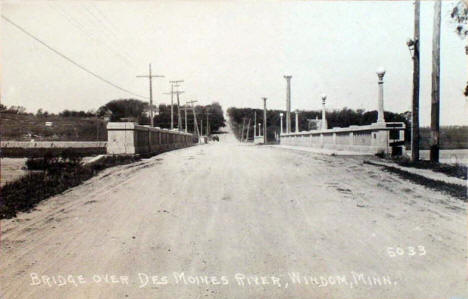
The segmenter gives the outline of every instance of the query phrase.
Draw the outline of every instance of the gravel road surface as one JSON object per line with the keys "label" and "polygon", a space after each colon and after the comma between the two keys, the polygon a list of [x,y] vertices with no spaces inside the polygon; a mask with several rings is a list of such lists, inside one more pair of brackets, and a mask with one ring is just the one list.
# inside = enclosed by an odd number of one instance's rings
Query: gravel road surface
{"label": "gravel road surface", "polygon": [[226,134],[220,142],[169,152],[129,165],[110,168],[78,187],[41,203],[35,210],[1,222],[0,298],[334,298],[446,298],[468,296],[466,259],[467,231],[466,203],[446,195],[406,181],[375,166],[363,164],[360,157],[333,157],[264,146],[242,145]]}

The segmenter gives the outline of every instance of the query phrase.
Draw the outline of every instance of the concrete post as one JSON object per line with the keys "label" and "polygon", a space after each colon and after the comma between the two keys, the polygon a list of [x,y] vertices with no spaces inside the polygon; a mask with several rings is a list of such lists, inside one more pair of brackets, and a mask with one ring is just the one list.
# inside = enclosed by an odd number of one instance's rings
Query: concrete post
{"label": "concrete post", "polygon": [[378,114],[377,123],[381,124],[384,123],[385,123],[384,114],[383,92],[383,82],[384,84],[383,78],[385,74],[385,70],[383,68],[379,68],[376,73],[377,73],[379,79],[378,84],[379,89],[378,106]]}
{"label": "concrete post", "polygon": [[292,76],[288,75],[289,76],[284,76],[287,82],[286,102],[286,133],[291,133],[291,85],[290,83]]}
{"label": "concrete post", "polygon": [[263,99],[264,103],[264,114],[263,118],[264,124],[263,130],[264,138],[264,144],[267,144],[267,119],[266,106],[266,102],[267,98],[264,97]]}
{"label": "concrete post", "polygon": [[295,124],[296,128],[295,129],[296,133],[299,133],[299,110],[296,109],[295,114]]}
{"label": "concrete post", "polygon": [[321,130],[325,130],[329,128],[328,127],[326,117],[325,105],[327,96],[324,94],[323,93],[321,97],[322,99],[322,117],[321,126]]}
{"label": "concrete post", "polygon": [[283,134],[283,113],[280,113],[280,134]]}

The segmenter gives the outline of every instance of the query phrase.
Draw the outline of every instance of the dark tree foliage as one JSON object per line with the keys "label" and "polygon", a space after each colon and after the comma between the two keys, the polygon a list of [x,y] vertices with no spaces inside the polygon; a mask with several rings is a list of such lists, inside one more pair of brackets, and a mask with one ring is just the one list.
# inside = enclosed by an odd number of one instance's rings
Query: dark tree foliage
{"label": "dark tree foliage", "polygon": [[[134,121],[144,125],[150,125],[149,108],[149,104],[145,102],[133,99],[121,99],[119,100],[114,100],[99,108],[97,114],[101,117],[109,115],[111,121]],[[220,104],[216,102],[205,106],[195,106],[199,130],[201,123],[201,118],[203,117],[203,131],[205,134],[206,126],[206,114],[209,113],[210,131],[214,132],[225,126],[225,121],[222,108]],[[162,128],[170,128],[171,120],[171,106],[166,104],[160,104],[157,108],[153,107],[154,115],[154,126]],[[189,108],[187,114],[188,132],[194,132],[194,116],[191,108]],[[174,118],[174,128],[177,128],[178,122],[178,108],[175,104],[173,108]],[[182,128],[185,129],[185,111],[181,110]]]}
{"label": "dark tree foliage", "polygon": [[26,113],[26,108],[22,106],[15,106],[13,105],[8,108],[4,105],[1,105],[0,108],[0,112],[12,114],[19,114],[23,115],[28,113]]}
{"label": "dark tree foliage", "polygon": [[468,36],[468,30],[467,26],[468,20],[468,6],[464,3],[465,2],[461,0],[457,2],[457,3],[452,9],[450,15],[452,19],[456,24],[456,30],[457,34],[461,36],[461,37]]}
{"label": "dark tree foliage", "polygon": [[[206,127],[207,113],[209,113],[208,117],[210,125],[210,132],[216,132],[220,128],[225,126],[225,121],[223,112],[222,108],[220,104],[216,102],[212,103],[212,104],[204,106],[199,105],[195,106],[195,110],[197,118],[197,122],[199,130],[201,129],[201,120],[203,117],[203,135],[206,131]],[[159,115],[156,116],[154,122],[155,126],[163,128],[170,128],[170,114],[171,109],[170,105],[160,104],[159,107]],[[194,132],[195,124],[193,111],[190,107],[187,111],[187,126],[189,132]],[[174,127],[177,128],[178,122],[178,112],[177,105],[174,105]],[[182,106],[181,114],[181,118],[182,128],[185,129],[185,111]]]}
{"label": "dark tree foliage", "polygon": [[[93,117],[97,114],[91,111],[86,112],[84,111],[65,110],[64,110],[58,114],[60,115],[58,116],[67,117],[82,117],[80,118],[89,117]],[[38,110],[37,115],[39,116],[41,115]],[[47,113],[45,112],[41,114],[44,115],[42,114]]]}
{"label": "dark tree foliage", "polygon": [[144,112],[148,110],[149,104],[145,102],[139,100],[133,99],[119,99],[117,100],[113,100],[102,106],[98,110],[98,116],[104,116],[108,111],[110,114],[110,121],[121,121],[124,119],[131,119],[136,121],[140,121],[144,116]]}
{"label": "dark tree foliage", "polygon": [[[327,111],[326,115],[329,128],[340,127],[348,127],[352,125],[368,125],[377,121],[377,111],[365,111],[361,109],[355,110],[345,107],[340,110]],[[236,136],[240,139],[240,133],[242,130],[243,119],[251,119],[251,128],[249,132],[249,137],[253,137],[253,122],[255,111],[257,116],[257,124],[261,123],[263,127],[263,109],[240,108],[230,107],[227,111],[233,129]],[[267,110],[267,117],[268,137],[271,141],[276,133],[280,133],[280,113],[287,114],[283,110]],[[317,118],[321,119],[321,111],[299,111],[299,131],[305,131],[309,130],[308,119],[312,120]],[[401,114],[385,111],[385,118],[387,122],[404,122],[408,129],[410,124],[406,118],[404,113]],[[291,112],[291,130],[295,132],[295,112]],[[283,121],[283,126],[285,129],[285,115]],[[409,130],[405,133],[409,135]]]}

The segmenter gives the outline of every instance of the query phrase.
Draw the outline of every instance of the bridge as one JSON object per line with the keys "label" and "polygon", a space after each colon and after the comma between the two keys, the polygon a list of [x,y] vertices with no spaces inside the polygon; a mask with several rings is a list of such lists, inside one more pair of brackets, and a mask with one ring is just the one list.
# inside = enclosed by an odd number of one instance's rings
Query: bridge
{"label": "bridge", "polygon": [[[435,294],[450,296],[465,293],[466,257],[466,206],[462,201],[405,180],[378,167],[363,163],[363,157],[333,157],[282,148],[239,143],[229,131],[219,135],[221,141],[169,151],[133,164],[106,169],[97,176],[65,193],[43,201],[33,212],[20,214],[16,219],[2,221],[0,272],[1,296],[5,298],[300,298],[428,298]],[[127,127],[130,131],[139,130],[149,132],[146,128]],[[148,134],[138,139],[147,142]],[[153,138],[159,141],[156,128]]]}

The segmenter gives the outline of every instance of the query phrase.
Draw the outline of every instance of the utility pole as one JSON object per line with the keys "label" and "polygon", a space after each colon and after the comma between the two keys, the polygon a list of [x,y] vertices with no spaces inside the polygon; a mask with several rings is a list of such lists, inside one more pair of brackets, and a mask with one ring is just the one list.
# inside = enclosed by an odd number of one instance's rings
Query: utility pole
{"label": "utility pole", "polygon": [[241,142],[244,141],[244,134],[245,120],[245,116],[242,120],[242,124],[241,137]]}
{"label": "utility pole", "polygon": [[432,59],[432,81],[431,104],[431,135],[430,158],[431,162],[439,162],[439,149],[440,139],[439,141],[440,134],[439,130],[440,110],[440,41],[441,19],[441,0],[436,0],[434,6],[433,38]]}
{"label": "utility pole", "polygon": [[156,77],[163,78],[165,77],[162,75],[152,75],[151,66],[151,64],[149,64],[149,75],[138,75],[135,77],[140,78],[148,78],[149,80],[149,84],[150,102],[150,121],[151,127],[154,127],[153,110],[152,88],[152,78],[158,78]]}
{"label": "utility pole", "polygon": [[285,78],[287,82],[286,99],[286,133],[291,133],[291,80],[292,76],[290,75],[285,75],[284,78]]}
{"label": "utility pole", "polygon": [[267,142],[267,117],[266,104],[267,98],[265,97],[263,98],[264,104],[264,114],[263,119],[264,124],[263,128],[264,136],[264,143],[266,146]]}
{"label": "utility pole", "polygon": [[182,122],[180,108],[180,100],[179,95],[185,92],[177,90],[176,93],[177,102],[178,108],[178,125],[179,131],[182,131]]}
{"label": "utility pole", "polygon": [[207,111],[206,112],[206,123],[207,121],[206,128],[206,135],[208,136],[210,133],[210,129],[209,116],[211,113]]}
{"label": "utility pole", "polygon": [[257,124],[256,113],[256,109],[254,112],[254,139],[255,141],[256,133]]}
{"label": "utility pole", "polygon": [[183,91],[179,91],[178,88],[180,86],[179,83],[185,82],[182,80],[175,80],[170,82],[175,84],[174,86],[178,89],[176,90],[178,113],[178,127],[179,131],[182,131],[182,124],[180,108],[180,104],[179,95],[184,92]]}
{"label": "utility pole", "polygon": [[194,120],[194,130],[196,130],[197,136],[199,136],[200,139],[200,133],[198,127],[198,125],[196,117],[195,106],[193,104],[199,101],[193,100],[192,101],[188,101],[187,104],[191,104],[192,112],[193,110]]}
{"label": "utility pole", "polygon": [[419,102],[420,80],[420,15],[420,0],[415,0],[414,21],[414,36],[413,41],[414,45],[413,64],[413,97],[412,102],[411,141],[411,159],[414,163],[419,160]]}
{"label": "utility pole", "polygon": [[201,136],[203,136],[203,112],[201,116],[201,121],[200,128]]}
{"label": "utility pole", "polygon": [[187,112],[187,101],[184,107],[184,111],[185,125],[185,133],[189,132],[188,131],[188,127]]}
{"label": "utility pole", "polygon": [[[184,82],[182,81],[184,80],[176,80],[174,81],[170,81],[171,85],[171,92],[164,94],[171,94],[171,129],[175,128],[174,127],[173,114],[173,95],[176,94],[177,96],[178,117],[178,130],[181,131],[182,131],[182,123],[180,110],[181,108],[180,107],[179,94],[184,93],[183,91],[179,91],[178,88],[180,85],[176,83]],[[177,90],[173,90],[175,86]]]}

